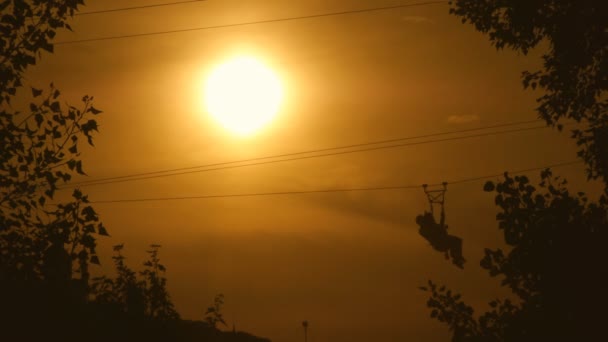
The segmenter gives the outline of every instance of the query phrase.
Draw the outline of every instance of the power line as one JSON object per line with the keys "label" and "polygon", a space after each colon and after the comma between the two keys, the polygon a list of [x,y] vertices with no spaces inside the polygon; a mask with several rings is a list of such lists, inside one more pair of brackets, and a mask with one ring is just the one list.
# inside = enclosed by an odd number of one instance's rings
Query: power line
{"label": "power line", "polygon": [[[568,166],[583,163],[583,161],[579,160],[575,160],[573,161],[565,162],[548,165],[548,166],[517,170],[518,171],[507,172],[510,174],[517,174],[548,169],[549,168],[554,168]],[[449,182],[449,184],[461,184],[473,182],[502,176],[506,173],[504,171],[503,173],[492,175],[467,178]],[[432,184],[432,186],[442,185],[440,183]]]}
{"label": "power line", "polygon": [[[366,187],[358,188],[323,189],[319,190],[295,191],[270,192],[260,193],[245,193],[239,194],[217,195],[188,196],[174,197],[161,197],[151,198],[129,199],[90,201],[90,203],[95,204],[122,203],[161,201],[189,200],[202,199],[228,198],[245,197],[277,196],[284,195],[298,195],[307,194],[330,193],[348,192],[371,191],[394,190],[419,189],[421,185],[406,185],[404,186]],[[553,168],[560,167],[582,163],[582,161],[570,161],[546,166],[526,169],[510,172],[510,174],[517,174],[527,172],[543,170],[549,168]],[[504,173],[499,174],[475,177],[462,179],[450,182],[447,184],[460,184],[498,177],[502,176]],[[441,185],[441,182],[436,184],[429,184],[433,186]]]}
{"label": "power line", "polygon": [[60,190],[77,187],[92,186],[143,180],[166,177],[180,175],[206,172],[262,165],[301,160],[323,157],[341,155],[378,150],[418,145],[438,142],[442,142],[495,135],[519,132],[547,128],[546,126],[533,126],[535,127],[522,128],[463,136],[417,142],[379,146],[353,150],[321,154],[309,156],[304,156],[275,160],[251,163],[240,165],[230,165],[210,168],[199,170],[193,170],[164,174],[159,174],[133,178],[123,179],[117,179],[105,181],[97,181],[88,183],[72,184],[60,188]]}
{"label": "power line", "polygon": [[154,4],[137,6],[117,8],[111,9],[91,11],[85,12],[81,12],[75,13],[75,16],[91,15],[96,14],[100,14],[116,12],[143,9],[170,6],[186,4],[198,2],[204,2],[209,0],[189,0],[185,1],[179,1],[167,3]]}
{"label": "power line", "polygon": [[325,152],[359,147],[389,143],[401,141],[429,138],[439,136],[471,132],[497,128],[517,126],[527,124],[536,123],[540,120],[527,120],[525,121],[518,121],[509,123],[483,126],[475,128],[458,130],[421,135],[390,139],[354,144],[296,152],[267,156],[245,159],[188,167],[169,169],[147,172],[137,173],[121,176],[109,177],[93,180],[82,181],[73,183],[70,185],[78,185],[130,178],[159,174],[183,171],[234,164],[238,164],[250,162],[288,157],[299,155]]}
{"label": "power line", "polygon": [[124,179],[118,179],[106,181],[100,181],[83,184],[72,184],[61,189],[77,187],[102,185],[127,182],[139,180],[143,180],[173,176],[189,174],[206,172],[262,165],[301,160],[323,157],[349,154],[363,152],[402,147],[426,144],[430,143],[450,141],[478,137],[482,137],[494,135],[512,133],[547,128],[546,126],[536,126],[534,127],[524,128],[487,133],[478,134],[459,137],[446,138],[420,142],[407,143],[384,146],[378,146],[369,148],[329,153],[309,156],[305,156],[276,160],[261,162],[251,163],[240,165],[232,165],[216,167],[199,170],[192,170],[165,174],[161,174],[139,177]]}
{"label": "power line", "polygon": [[415,7],[429,5],[448,3],[448,1],[428,1],[424,2],[414,3],[400,5],[388,6],[354,10],[324,13],[312,15],[297,16],[291,17],[263,20],[240,23],[228,24],[202,27],[185,29],[170,30],[133,34],[112,36],[95,38],[89,38],[77,40],[63,41],[53,43],[56,45],[63,45],[79,43],[102,41],[140,37],[158,35],[170,34],[197,31],[244,26],[282,22],[317,18],[371,12],[381,11],[402,8]]}

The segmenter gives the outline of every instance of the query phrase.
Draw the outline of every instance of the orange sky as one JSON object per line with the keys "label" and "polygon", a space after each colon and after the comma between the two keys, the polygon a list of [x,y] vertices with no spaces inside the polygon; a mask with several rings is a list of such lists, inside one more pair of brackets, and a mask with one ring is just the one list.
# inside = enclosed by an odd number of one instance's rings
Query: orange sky
{"label": "orange sky", "polygon": [[[39,87],[53,81],[74,105],[83,94],[95,95],[95,106],[103,110],[95,149],[86,149],[83,160],[90,179],[182,167],[468,128],[534,118],[535,93],[522,91],[519,72],[539,65],[537,58],[496,51],[484,37],[448,14],[447,4],[369,13],[60,46],[27,74],[30,83]],[[425,294],[416,289],[430,278],[448,284],[478,308],[504,291],[477,266],[484,249],[501,242],[494,218],[493,196],[483,192],[481,182],[448,187],[447,217],[452,233],[463,237],[467,269],[460,271],[447,262],[419,236],[413,218],[428,207],[422,190],[412,190],[95,205],[112,237],[100,240],[104,267],[110,266],[110,245],[125,242],[127,259],[134,268],[143,260],[148,243],[162,244],[161,257],[168,268],[169,287],[176,306],[184,318],[199,319],[217,292],[226,294],[225,315],[230,325],[277,342],[302,341],[301,320],[310,321],[310,341],[446,341],[448,329],[429,318]],[[575,147],[567,135],[541,129],[536,131],[172,177],[83,188],[93,200],[177,196],[187,196],[433,183],[541,166],[575,159]],[[211,0],[195,4],[77,17],[72,25],[76,33],[60,34],[58,41],[216,25],[398,4],[390,0]],[[256,136],[241,139],[226,133],[208,118],[200,106],[200,82],[210,67],[239,51],[245,51],[267,61],[279,74],[286,85],[287,99],[276,121]],[[555,170],[569,178],[575,189],[586,187],[582,164]],[[83,11],[127,6],[124,0],[90,0]],[[149,0],[128,0],[128,5],[159,3]]]}

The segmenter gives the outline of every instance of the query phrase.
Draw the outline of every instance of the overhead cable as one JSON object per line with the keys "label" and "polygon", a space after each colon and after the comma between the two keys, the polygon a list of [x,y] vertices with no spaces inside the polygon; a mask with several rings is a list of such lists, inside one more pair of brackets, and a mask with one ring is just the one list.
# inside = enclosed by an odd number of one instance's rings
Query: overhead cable
{"label": "overhead cable", "polygon": [[235,164],[239,164],[264,160],[281,158],[307,154],[317,153],[361,147],[375,145],[411,140],[430,138],[439,136],[466,133],[491,129],[517,126],[539,122],[539,120],[526,120],[507,123],[482,126],[474,128],[441,132],[421,135],[404,137],[353,144],[317,149],[259,157],[223,162],[187,167],[169,169],[146,172],[136,173],[120,176],[109,177],[70,183],[75,186],[86,184],[117,180],[122,179],[139,177],[165,173],[169,173],[221,166]]}
{"label": "overhead cable", "polygon": [[113,40],[150,36],[170,34],[199,31],[235,27],[263,24],[283,22],[308,19],[355,14],[388,10],[395,9],[448,3],[448,1],[428,1],[422,2],[399,5],[369,8],[365,9],[331,12],[309,15],[297,16],[281,18],[262,20],[239,23],[217,25],[182,29],[160,31],[120,35],[103,37],[79,39],[75,40],[61,41],[54,43],[54,45],[62,45]]}
{"label": "overhead cable", "polygon": [[364,152],[403,147],[458,140],[489,136],[501,134],[513,133],[548,128],[545,126],[533,126],[535,127],[522,128],[470,135],[424,141],[371,147],[365,148],[306,156],[302,156],[275,160],[265,161],[236,165],[228,165],[197,170],[191,170],[162,174],[158,174],[146,176],[122,179],[117,179],[105,181],[100,181],[88,183],[70,184],[60,188],[60,190],[70,188],[92,186],[127,182],[167,177],[173,176],[206,172],[255,166],[310,159],[332,156],[343,155]]}
{"label": "overhead cable", "polygon": [[[369,187],[351,188],[343,188],[297,191],[268,192],[254,193],[243,193],[237,194],[215,195],[189,196],[171,197],[157,197],[133,199],[99,200],[89,202],[95,204],[124,203],[149,202],[156,201],[165,201],[188,200],[226,198],[249,197],[293,195],[328,193],[371,191],[417,189],[422,185],[399,185],[397,186]],[[578,160],[568,162],[558,163],[541,167],[531,168],[509,172],[509,174],[518,174],[522,173],[572,165],[583,163]],[[498,174],[468,178],[452,181],[447,183],[452,185],[456,184],[460,184],[499,177],[505,174],[503,173]],[[437,183],[435,184],[430,184],[430,186],[438,186],[444,183]]]}
{"label": "overhead cable", "polygon": [[97,14],[101,14],[117,12],[134,10],[154,8],[161,7],[172,6],[185,4],[209,1],[207,0],[188,0],[184,1],[178,1],[174,2],[153,4],[136,6],[128,7],[115,8],[111,9],[99,10],[82,12],[78,12],[73,15],[75,16],[80,16]]}

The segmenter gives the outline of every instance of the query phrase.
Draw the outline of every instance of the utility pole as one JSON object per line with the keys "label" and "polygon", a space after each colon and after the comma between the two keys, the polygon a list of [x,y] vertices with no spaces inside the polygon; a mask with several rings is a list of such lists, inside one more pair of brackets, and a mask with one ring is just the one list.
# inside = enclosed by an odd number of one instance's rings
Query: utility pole
{"label": "utility pole", "polygon": [[308,325],[309,325],[307,320],[304,320],[302,323],[302,325],[304,329],[304,340],[305,342],[309,341],[307,339],[307,333]]}

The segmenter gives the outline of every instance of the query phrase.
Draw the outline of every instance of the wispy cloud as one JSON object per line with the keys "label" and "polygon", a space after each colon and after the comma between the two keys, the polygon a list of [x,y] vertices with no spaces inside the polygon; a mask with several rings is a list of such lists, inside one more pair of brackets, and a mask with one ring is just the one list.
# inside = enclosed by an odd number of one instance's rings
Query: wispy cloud
{"label": "wispy cloud", "polygon": [[447,118],[447,122],[453,124],[461,124],[475,122],[479,121],[480,117],[476,115],[472,115],[468,114],[470,115],[454,115],[450,116]]}
{"label": "wispy cloud", "polygon": [[427,23],[429,24],[433,24],[436,22],[427,17],[419,16],[404,16],[400,19],[405,22],[409,22],[419,24]]}

